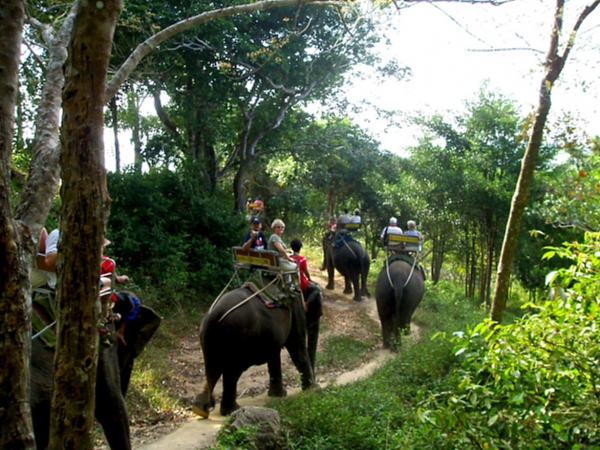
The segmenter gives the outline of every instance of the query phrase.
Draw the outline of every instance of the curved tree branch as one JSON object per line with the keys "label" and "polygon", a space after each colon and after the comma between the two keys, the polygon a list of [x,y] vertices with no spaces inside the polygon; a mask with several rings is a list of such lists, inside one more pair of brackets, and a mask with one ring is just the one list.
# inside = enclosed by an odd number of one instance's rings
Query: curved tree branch
{"label": "curved tree branch", "polygon": [[141,60],[155,49],[159,44],[181,32],[191,28],[219,18],[229,17],[235,15],[259,11],[277,7],[290,6],[308,4],[317,4],[320,6],[326,6],[330,5],[339,6],[348,6],[349,2],[344,2],[313,0],[265,0],[254,3],[229,7],[206,12],[174,24],[162,30],[137,46],[137,47],[118,70],[113,77],[107,84],[105,95],[106,102],[116,94],[120,86],[137,66]]}

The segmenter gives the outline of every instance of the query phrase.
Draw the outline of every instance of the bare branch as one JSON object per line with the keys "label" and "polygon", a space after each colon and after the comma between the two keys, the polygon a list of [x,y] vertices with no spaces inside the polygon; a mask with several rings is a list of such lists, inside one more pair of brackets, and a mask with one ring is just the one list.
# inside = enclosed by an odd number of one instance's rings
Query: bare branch
{"label": "bare branch", "polygon": [[479,49],[469,49],[466,51],[473,52],[494,52],[515,51],[528,51],[536,53],[544,54],[544,52],[540,50],[532,48],[526,47],[508,47],[506,48],[501,48]]}
{"label": "bare branch", "polygon": [[159,118],[164,125],[169,130],[180,139],[181,137],[178,130],[176,124],[172,121],[167,113],[164,109],[161,102],[160,95],[160,90],[155,90],[157,91],[153,92],[154,102],[155,109]]}
{"label": "bare branch", "polygon": [[162,30],[137,46],[137,47],[118,70],[113,77],[107,84],[107,88],[105,94],[105,100],[107,101],[114,96],[123,82],[137,66],[141,60],[155,49],[159,44],[183,31],[219,18],[230,17],[236,15],[264,10],[276,7],[299,5],[314,4],[321,6],[350,6],[353,4],[346,2],[311,0],[264,0],[254,3],[228,7],[209,11],[176,23]]}
{"label": "bare branch", "polygon": [[515,1],[513,0],[404,0],[405,3],[431,3],[429,4],[438,3],[457,3],[478,4],[488,4],[494,6],[498,6]]}
{"label": "bare branch", "polygon": [[584,8],[584,9],[579,16],[570,34],[568,42],[565,48],[561,57],[562,62],[561,69],[567,59],[569,54],[573,47],[575,40],[577,34],[584,20],[597,8],[600,3],[600,0],[595,0],[593,3]]}

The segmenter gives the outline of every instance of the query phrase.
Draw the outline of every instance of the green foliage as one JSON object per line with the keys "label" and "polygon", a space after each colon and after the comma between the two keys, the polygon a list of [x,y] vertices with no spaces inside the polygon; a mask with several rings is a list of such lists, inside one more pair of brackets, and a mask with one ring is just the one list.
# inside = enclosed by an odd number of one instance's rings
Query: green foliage
{"label": "green foliage", "polygon": [[585,244],[570,244],[562,248],[553,248],[544,256],[548,258],[557,255],[572,261],[571,267],[554,272],[548,280],[561,289],[561,298],[537,305],[529,304],[537,313],[528,314],[512,325],[495,327],[488,320],[453,337],[455,354],[462,359],[461,367],[448,379],[456,386],[447,392],[432,394],[421,405],[420,416],[431,434],[443,436],[456,447],[473,446],[480,448],[597,448],[600,443],[597,384],[600,374],[598,342],[600,335],[598,327],[599,307],[600,243],[599,234],[588,234]]}
{"label": "green foliage", "polygon": [[545,176],[546,194],[539,208],[540,213],[548,222],[557,227],[571,227],[586,231],[600,231],[600,222],[596,213],[600,197],[600,138],[596,137],[578,143],[581,152],[555,168]]}
{"label": "green foliage", "polygon": [[[254,426],[244,426],[238,429],[231,429],[224,424],[219,431],[217,437],[217,444],[208,448],[211,450],[223,450],[238,449],[253,450],[257,448],[255,442],[255,436],[258,430],[258,425]],[[225,422],[232,422],[231,418]]]}
{"label": "green foliage", "polygon": [[246,226],[242,217],[233,214],[232,203],[220,194],[207,195],[197,179],[185,173],[173,173],[167,170],[157,170],[144,174],[109,174],[108,185],[112,200],[108,236],[113,243],[107,250],[115,255],[119,272],[133,275],[137,283],[143,287],[150,286],[161,293],[164,302],[179,305],[197,298],[218,293],[227,282],[233,270],[230,249],[233,245],[239,245]]}
{"label": "green foliage", "polygon": [[331,214],[338,215],[345,207],[352,211],[356,207],[360,208],[363,226],[361,240],[371,245],[374,238],[378,241],[379,233],[394,210],[385,201],[400,197],[395,193],[389,198],[380,194],[380,186],[397,178],[397,157],[380,152],[377,143],[360,128],[347,119],[331,117],[317,122],[308,123],[297,137],[296,147],[291,155],[284,154],[270,159],[266,164],[266,171],[260,170],[260,177],[254,176],[254,183],[269,186],[265,196],[270,214],[274,212],[299,226],[305,234],[320,235],[327,224]]}
{"label": "green foliage", "polygon": [[[454,117],[435,115],[428,118],[418,117],[413,120],[422,126],[424,134],[417,146],[411,149],[411,158],[406,160],[407,174],[402,181],[402,191],[409,193],[407,202],[425,234],[433,243],[432,261],[434,278],[438,279],[446,253],[455,253],[469,295],[475,295],[476,285],[479,289],[479,299],[485,300],[491,284],[492,267],[496,264],[502,241],[502,231],[510,210],[511,199],[520,171],[520,162],[525,149],[524,131],[529,124],[519,117],[514,102],[497,93],[488,91],[484,84],[472,102],[466,102],[466,111]],[[546,168],[555,152],[556,148],[543,148],[540,154],[538,169]],[[533,259],[539,259],[541,253],[538,248],[537,254],[527,255]]]}

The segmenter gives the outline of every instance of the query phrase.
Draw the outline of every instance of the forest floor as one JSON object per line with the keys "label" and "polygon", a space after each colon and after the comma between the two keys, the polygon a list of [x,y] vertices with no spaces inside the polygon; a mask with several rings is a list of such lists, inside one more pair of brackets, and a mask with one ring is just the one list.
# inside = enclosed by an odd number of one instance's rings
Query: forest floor
{"label": "forest floor", "polygon": [[[222,389],[220,380],[215,389],[217,405],[208,419],[202,419],[190,412],[193,398],[200,392],[203,381],[204,368],[198,334],[194,333],[180,341],[169,357],[174,375],[163,383],[170,383],[170,390],[178,393],[181,403],[189,406],[176,414],[165,414],[164,420],[147,421],[142,418],[131,417],[132,447],[137,450],[202,450],[213,444],[224,419],[218,412]],[[326,272],[320,272],[316,266],[310,268],[313,280],[322,286],[324,298],[324,314],[322,318],[318,352],[322,351],[326,337],[345,335],[357,341],[368,343],[372,346],[357,366],[347,370],[327,365],[315,368],[318,385],[325,387],[331,383],[346,384],[367,376],[382,362],[393,355],[381,349],[381,335],[374,294],[360,302],[353,301],[352,296],[343,294],[343,279],[336,273],[335,290],[326,290]],[[242,406],[264,406],[267,400],[268,374],[266,365],[252,367],[243,374],[238,383],[238,403]],[[287,352],[282,351],[282,360],[284,383],[289,395],[300,393],[299,376]],[[413,324],[412,339],[417,339],[420,333]]]}

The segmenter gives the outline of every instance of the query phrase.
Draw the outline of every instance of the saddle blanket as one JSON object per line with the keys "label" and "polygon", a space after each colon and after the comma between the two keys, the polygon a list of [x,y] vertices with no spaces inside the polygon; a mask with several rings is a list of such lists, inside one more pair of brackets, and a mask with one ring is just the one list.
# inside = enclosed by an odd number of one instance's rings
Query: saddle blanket
{"label": "saddle blanket", "polygon": [[[411,267],[414,263],[414,258],[407,254],[403,253],[396,253],[398,254],[391,255],[388,259],[388,264],[390,264],[394,262],[395,261],[404,261],[411,265]],[[422,273],[423,279],[424,281],[426,278],[426,274],[424,269],[421,265],[417,263],[415,267],[415,269],[420,271]]]}

